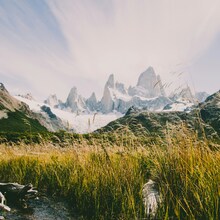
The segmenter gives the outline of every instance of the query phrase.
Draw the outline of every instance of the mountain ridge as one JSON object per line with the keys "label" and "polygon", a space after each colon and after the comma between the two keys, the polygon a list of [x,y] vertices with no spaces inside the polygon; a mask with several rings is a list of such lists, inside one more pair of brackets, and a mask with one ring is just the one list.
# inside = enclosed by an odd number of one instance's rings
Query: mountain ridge
{"label": "mountain ridge", "polygon": [[[41,107],[42,111],[38,113],[32,111],[26,103],[19,100],[10,95],[10,94],[4,86],[3,83],[0,83],[0,124],[1,122],[0,131],[3,132],[34,132],[51,131],[55,131],[65,129],[65,127],[60,119],[54,116],[48,107]],[[22,99],[30,100],[31,95],[26,97]]]}
{"label": "mountain ridge", "polygon": [[72,87],[67,97],[66,102],[58,101],[57,97],[54,94],[53,97],[50,96],[44,101],[49,105],[63,110],[80,113],[90,113],[99,112],[105,114],[115,112],[119,112],[125,114],[130,107],[132,106],[144,108],[147,108],[152,111],[156,111],[163,110],[165,106],[171,106],[171,107],[166,107],[172,110],[172,104],[174,103],[175,109],[187,109],[189,100],[189,106],[195,104],[197,99],[201,99],[197,103],[206,98],[208,94],[204,92],[192,94],[191,90],[188,86],[180,91],[176,92],[172,95],[167,96],[163,83],[162,83],[160,75],[156,74],[152,66],[150,66],[143,72],[139,76],[137,82],[135,86],[130,86],[127,88],[123,83],[115,81],[114,74],[110,74],[105,84],[103,94],[101,100],[97,100],[95,93],[94,93],[87,99],[78,94],[77,88],[76,86]]}
{"label": "mountain ridge", "polygon": [[156,137],[160,136],[161,137],[165,136],[170,127],[174,130],[178,130],[182,126],[186,126],[189,130],[196,131],[200,137],[204,136],[208,138],[220,140],[220,90],[209,97],[207,97],[205,101],[197,105],[189,112],[184,111],[156,112],[149,112],[148,110],[131,107],[124,116],[110,123],[104,127],[95,132],[105,133],[123,130],[125,128],[137,136],[145,134],[148,136]]}

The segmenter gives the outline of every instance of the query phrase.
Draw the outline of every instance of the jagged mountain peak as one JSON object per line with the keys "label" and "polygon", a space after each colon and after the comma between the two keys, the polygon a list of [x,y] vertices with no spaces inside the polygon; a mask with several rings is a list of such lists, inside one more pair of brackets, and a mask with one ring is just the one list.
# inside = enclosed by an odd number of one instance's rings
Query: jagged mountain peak
{"label": "jagged mountain peak", "polygon": [[67,102],[71,101],[69,100],[73,100],[77,99],[78,95],[78,92],[76,87],[74,86],[73,86],[70,91],[67,98]]}
{"label": "jagged mountain peak", "polygon": [[152,80],[153,78],[153,81],[156,77],[157,78],[156,74],[153,68],[153,66],[152,68],[151,66],[147,68],[147,70],[141,73],[138,79],[137,86],[140,86],[144,88],[147,88],[147,85],[149,84],[145,83]]}
{"label": "jagged mountain peak", "polygon": [[74,86],[73,86],[70,91],[67,98],[66,103],[67,106],[72,106],[72,104],[74,101],[75,103],[78,97],[78,95],[77,88]]}
{"label": "jagged mountain peak", "polygon": [[160,96],[165,96],[165,93],[162,86],[161,80],[159,75],[157,75],[152,67],[149,67],[147,70],[141,73],[138,79],[137,85],[128,89],[128,92],[130,96],[137,96],[147,98],[154,98]]}
{"label": "jagged mountain peak", "polygon": [[85,99],[80,95],[78,95],[78,92],[76,87],[74,85],[70,91],[65,104],[67,108],[69,108],[74,112],[83,111],[87,110],[86,103],[85,104]]}
{"label": "jagged mountain peak", "polygon": [[92,92],[91,96],[87,99],[93,100],[96,100],[97,101],[96,95],[95,92]]}
{"label": "jagged mountain peak", "polygon": [[151,111],[162,110],[165,106],[174,104],[179,106],[184,107],[195,103],[194,95],[188,86],[180,91],[177,90],[172,96],[167,97],[161,80],[160,75],[156,74],[154,68],[150,65],[145,71],[141,73],[138,79],[136,86],[129,86],[129,89],[122,83],[115,81],[115,78],[113,74],[110,74],[106,82],[101,100],[97,100],[95,93],[93,93],[90,97],[86,99],[79,95],[76,86],[72,87],[65,102],[63,104],[60,100],[56,107],[61,109],[65,109],[68,111],[85,113],[92,112],[97,112],[106,113],[117,112],[124,113],[132,106],[143,108],[145,108]]}
{"label": "jagged mountain peak", "polygon": [[114,88],[115,84],[114,78],[114,74],[110,74],[108,79],[106,83],[106,86],[110,88]]}
{"label": "jagged mountain peak", "polygon": [[73,86],[70,91],[69,94],[69,95],[72,94],[77,94],[78,93],[77,88],[76,86]]}
{"label": "jagged mountain peak", "polygon": [[56,94],[53,94],[49,95],[49,96],[44,102],[44,103],[49,105],[53,107],[59,104],[60,102],[57,97]]}
{"label": "jagged mountain peak", "polygon": [[115,84],[115,88],[120,92],[123,94],[127,94],[127,88],[124,87],[126,86],[122,83],[116,82]]}
{"label": "jagged mountain peak", "polygon": [[90,111],[96,111],[97,109],[97,104],[98,104],[96,96],[94,92],[93,92],[90,97],[86,100],[86,105]]}

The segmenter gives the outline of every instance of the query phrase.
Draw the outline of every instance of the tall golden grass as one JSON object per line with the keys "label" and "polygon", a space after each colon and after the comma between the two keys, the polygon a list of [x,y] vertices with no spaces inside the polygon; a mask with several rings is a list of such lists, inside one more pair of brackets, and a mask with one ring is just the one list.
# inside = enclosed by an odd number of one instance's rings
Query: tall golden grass
{"label": "tall golden grass", "polygon": [[168,133],[166,140],[161,140],[161,144],[141,145],[136,146],[132,144],[133,137],[129,140],[129,136],[121,138],[126,141],[118,146],[114,146],[99,142],[88,145],[87,140],[78,144],[70,145],[64,148],[56,147],[47,143],[27,145],[23,144],[11,146],[4,144],[0,145],[0,176],[1,182],[18,182],[24,184],[31,182],[41,190],[45,191],[51,195],[60,196],[68,200],[75,212],[84,219],[141,219],[146,217],[144,211],[142,200],[142,187],[150,178],[157,182],[162,196],[162,202],[158,211],[158,219],[211,219],[215,220],[220,219],[220,152],[217,145],[205,140],[199,140],[196,135],[188,131],[183,128],[181,131]]}

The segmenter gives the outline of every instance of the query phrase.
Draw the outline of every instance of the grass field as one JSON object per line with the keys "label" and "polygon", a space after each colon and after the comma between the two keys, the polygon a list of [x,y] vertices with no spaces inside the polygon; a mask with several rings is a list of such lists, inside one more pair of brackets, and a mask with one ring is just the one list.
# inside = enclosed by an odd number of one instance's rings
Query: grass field
{"label": "grass field", "polygon": [[214,144],[206,140],[198,140],[196,135],[187,131],[183,128],[181,132],[168,133],[166,139],[159,142],[146,145],[142,143],[138,145],[129,136],[123,137],[120,145],[107,144],[106,141],[93,142],[88,145],[88,139],[75,142],[64,147],[55,146],[49,143],[45,142],[38,144],[0,144],[0,176],[1,182],[17,182],[24,184],[31,182],[35,186],[51,195],[64,197],[69,202],[76,213],[84,219],[141,219],[145,217],[144,209],[142,199],[142,188],[149,178],[153,179],[158,184],[162,197],[162,201],[158,213],[158,219],[199,219],[216,220],[220,219],[220,151],[217,144]]}

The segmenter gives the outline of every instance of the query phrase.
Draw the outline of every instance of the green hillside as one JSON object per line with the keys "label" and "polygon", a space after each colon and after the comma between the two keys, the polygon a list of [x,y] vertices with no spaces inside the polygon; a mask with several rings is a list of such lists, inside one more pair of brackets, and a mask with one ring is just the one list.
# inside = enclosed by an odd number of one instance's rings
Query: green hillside
{"label": "green hillside", "polygon": [[218,92],[209,97],[202,103],[197,106],[190,112],[150,112],[146,110],[134,108],[133,107],[129,109],[125,116],[111,122],[104,127],[96,131],[98,133],[111,133],[116,131],[118,132],[125,133],[125,131],[128,131],[136,136],[153,137],[155,138],[159,136],[161,137],[165,137],[169,129],[173,129],[176,130],[181,129],[184,124],[187,128],[192,131],[196,131],[200,137],[205,137],[212,139],[220,140],[220,90]]}
{"label": "green hillside", "polygon": [[7,112],[8,118],[2,118],[0,121],[0,132],[35,132],[46,131],[48,130],[44,127],[35,119],[30,118],[22,112],[17,110],[14,112]]}

